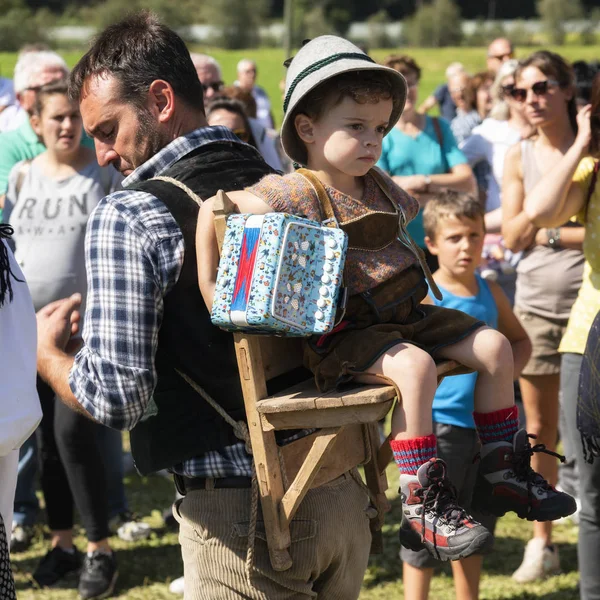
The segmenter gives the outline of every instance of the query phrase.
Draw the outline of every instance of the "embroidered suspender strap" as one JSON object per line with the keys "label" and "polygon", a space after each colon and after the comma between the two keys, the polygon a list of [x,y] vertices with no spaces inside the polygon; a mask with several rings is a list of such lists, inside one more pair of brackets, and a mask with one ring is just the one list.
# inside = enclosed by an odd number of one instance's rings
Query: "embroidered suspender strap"
{"label": "embroidered suspender strap", "polygon": [[325,217],[322,221],[322,224],[331,227],[340,227],[334,213],[329,197],[322,183],[312,172],[307,169],[301,168],[296,171],[306,178],[310,182],[316,193],[319,201],[320,206]]}
{"label": "embroidered suspender strap", "polygon": [[[443,296],[434,280],[430,270],[426,262],[425,256],[422,250],[409,235],[405,228],[404,217],[404,213],[400,209],[401,219],[399,225],[399,239],[413,251],[416,256],[423,271],[430,289],[437,300],[442,300]],[[393,206],[398,206],[390,192],[386,181],[380,170],[376,166],[369,171],[372,176],[379,187],[389,200]]]}
{"label": "embroidered suspender strap", "polygon": [[372,63],[376,62],[364,53],[351,53],[338,53],[315,62],[299,73],[290,85],[284,101],[284,113],[286,112],[292,95],[299,83],[311,74],[331,64],[340,60],[346,59],[361,60]]}

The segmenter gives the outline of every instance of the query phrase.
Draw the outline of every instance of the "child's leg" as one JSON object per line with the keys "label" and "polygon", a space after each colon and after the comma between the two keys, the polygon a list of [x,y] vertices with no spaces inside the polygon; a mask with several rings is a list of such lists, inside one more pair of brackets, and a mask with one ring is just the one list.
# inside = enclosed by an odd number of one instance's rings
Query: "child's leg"
{"label": "child's leg", "polygon": [[540,452],[553,454],[544,447],[537,445],[532,448],[525,430],[518,431],[518,413],[514,400],[512,351],[507,339],[497,331],[485,327],[479,329],[463,340],[442,350],[440,356],[456,360],[478,372],[478,379],[475,390],[475,406],[474,419],[482,445],[480,475],[474,496],[474,506],[500,516],[509,511],[515,511],[521,517],[529,520],[548,521],[572,514],[576,509],[575,500],[564,493],[555,491],[543,477],[534,471],[530,465],[532,455]]}
{"label": "child's leg", "polygon": [[479,589],[481,570],[483,561],[483,557],[480,553],[451,563],[454,581],[456,598],[458,600],[478,600],[479,596]]}
{"label": "child's leg", "polygon": [[404,600],[428,600],[430,586],[434,571],[434,568],[418,568],[403,562],[403,575],[402,579],[404,591]]}
{"label": "child's leg", "polygon": [[382,355],[370,368],[356,376],[357,380],[368,383],[381,383],[381,375],[394,382],[401,394],[392,418],[392,436],[391,445],[396,463],[401,470],[400,489],[403,506],[403,520],[399,537],[403,546],[416,551],[425,547],[438,560],[456,560],[481,550],[490,541],[490,534],[483,526],[473,520],[457,503],[454,491],[446,475],[446,467],[443,461],[436,459],[437,446],[432,423],[432,404],[437,384],[436,366],[430,355],[413,345],[403,343],[395,346]]}

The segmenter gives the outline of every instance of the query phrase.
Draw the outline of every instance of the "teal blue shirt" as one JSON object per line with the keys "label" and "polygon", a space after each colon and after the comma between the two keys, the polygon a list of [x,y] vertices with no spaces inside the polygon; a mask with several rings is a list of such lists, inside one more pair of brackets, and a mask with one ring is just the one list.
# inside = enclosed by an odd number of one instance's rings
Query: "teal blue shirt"
{"label": "teal blue shirt", "polygon": [[[447,121],[442,118],[438,119],[442,135],[443,143],[441,148],[437,138],[432,118],[426,115],[425,128],[414,138],[407,135],[395,127],[383,140],[382,153],[377,165],[392,176],[426,175],[443,174],[459,164],[468,164],[465,155],[460,151]],[[408,231],[419,246],[424,247],[424,239],[425,235],[423,227],[422,212],[408,225]]]}

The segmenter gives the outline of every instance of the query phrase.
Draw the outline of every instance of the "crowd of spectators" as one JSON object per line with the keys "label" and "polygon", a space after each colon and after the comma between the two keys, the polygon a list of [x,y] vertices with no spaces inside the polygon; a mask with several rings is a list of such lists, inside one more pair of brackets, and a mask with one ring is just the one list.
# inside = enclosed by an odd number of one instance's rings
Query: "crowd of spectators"
{"label": "crowd of spectators", "polygon": [[[556,450],[559,439],[568,461],[559,475],[554,458],[538,452],[531,463],[553,486],[558,484],[581,501],[579,552],[582,600],[596,599],[600,584],[598,572],[600,509],[597,505],[598,463],[587,465],[577,430],[577,384],[588,333],[600,308],[598,247],[600,200],[597,184],[600,106],[599,64],[580,61],[571,64],[555,53],[541,50],[527,57],[517,57],[509,40],[499,39],[489,44],[486,63],[472,76],[460,62],[448,65],[445,82],[420,104],[418,99],[422,68],[411,55],[388,55],[383,64],[403,74],[408,86],[405,108],[397,124],[384,139],[378,166],[418,201],[421,208],[450,190],[477,197],[485,216],[485,238],[479,272],[484,280],[499,282],[532,346],[532,355],[520,374],[519,385],[527,427],[548,450]],[[21,51],[12,79],[0,78],[0,206],[3,222],[13,226],[14,257],[27,280],[36,311],[65,296],[79,293],[85,306],[84,238],[88,219],[101,198],[120,188],[122,177],[111,165],[100,167],[83,129],[78,104],[68,97],[66,83],[68,68],[62,57],[44,47],[32,46]],[[114,588],[118,567],[108,538],[115,532],[129,542],[149,535],[150,529],[130,512],[123,481],[125,465],[120,432],[94,423],[63,405],[39,378],[37,386],[44,416],[37,432],[21,445],[13,516],[5,523],[12,552],[28,548],[38,519],[37,477],[44,496],[47,523],[51,533],[50,548],[32,574],[38,585],[45,587],[80,571],[79,591],[81,598],[96,598]],[[257,149],[267,164],[277,171],[292,172],[293,164],[283,152],[269,96],[257,83],[259,71],[256,62],[245,58],[237,64],[237,79],[227,86],[218,62],[210,55],[190,54],[204,95],[204,111],[209,126],[226,126],[236,137]],[[533,536],[524,549],[523,562],[512,576],[520,583],[535,581],[561,571],[558,549],[552,540],[552,522],[533,523]],[[433,271],[438,261],[427,246],[422,209],[407,229],[424,252]],[[73,507],[77,507],[88,538],[87,552],[82,556],[73,543]],[[405,591],[406,599],[427,598],[427,590]],[[183,593],[183,577],[170,585],[173,593]],[[427,114],[437,107],[440,117]]]}

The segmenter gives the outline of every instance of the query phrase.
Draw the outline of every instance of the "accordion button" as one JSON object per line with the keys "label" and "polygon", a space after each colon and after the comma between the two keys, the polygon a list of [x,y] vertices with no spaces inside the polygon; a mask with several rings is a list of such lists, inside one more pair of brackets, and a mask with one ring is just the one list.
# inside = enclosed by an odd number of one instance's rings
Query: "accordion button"
{"label": "accordion button", "polygon": [[331,264],[327,263],[325,263],[323,267],[323,269],[326,273],[330,273],[333,271],[333,267]]}
{"label": "accordion button", "polygon": [[330,239],[328,242],[329,249],[330,248],[334,249],[337,247],[337,243],[334,239]]}
{"label": "accordion button", "polygon": [[326,302],[323,298],[319,298],[317,301],[317,305],[319,308],[323,308],[326,306]]}
{"label": "accordion button", "polygon": [[315,312],[315,319],[320,320],[322,320],[324,317],[324,315],[322,311],[319,310]]}
{"label": "accordion button", "polygon": [[319,295],[323,297],[324,297],[328,296],[329,292],[328,288],[324,286],[321,286],[319,290]]}
{"label": "accordion button", "polygon": [[329,260],[333,260],[335,257],[335,255],[333,251],[331,250],[327,250],[326,253],[326,258]]}
{"label": "accordion button", "polygon": [[325,274],[323,274],[321,278],[321,282],[325,284],[329,284],[331,282],[331,278],[329,275]]}

